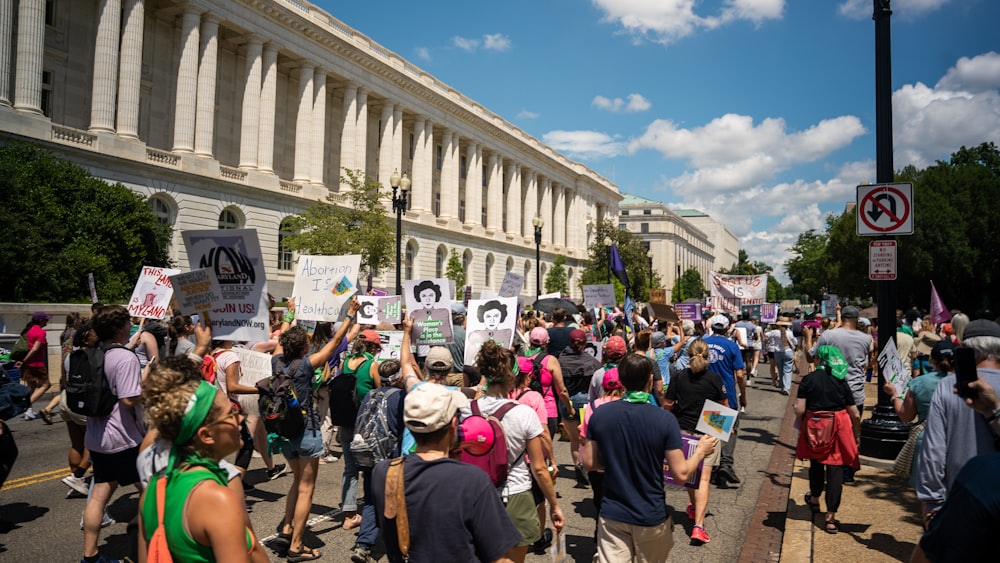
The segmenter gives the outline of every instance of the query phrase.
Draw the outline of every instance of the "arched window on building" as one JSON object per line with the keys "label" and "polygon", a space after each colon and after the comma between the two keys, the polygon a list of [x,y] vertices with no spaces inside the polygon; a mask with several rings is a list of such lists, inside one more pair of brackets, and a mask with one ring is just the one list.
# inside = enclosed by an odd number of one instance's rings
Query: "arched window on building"
{"label": "arched window on building", "polygon": [[415,279],[415,265],[418,249],[416,241],[411,239],[407,243],[405,253],[403,270],[403,280],[411,280]]}
{"label": "arched window on building", "polygon": [[155,196],[149,199],[149,202],[157,218],[161,223],[169,225],[173,224],[174,216],[171,206],[159,196]]}
{"label": "arched window on building", "polygon": [[218,221],[218,227],[221,230],[236,229],[242,228],[242,224],[239,213],[232,208],[226,208],[220,213]]}
{"label": "arched window on building", "polygon": [[448,251],[444,245],[440,245],[437,250],[435,265],[435,277],[440,278],[444,277],[444,275],[448,258]]}
{"label": "arched window on building", "polygon": [[491,253],[486,256],[485,265],[485,288],[492,288],[492,274],[495,261],[494,255]]}
{"label": "arched window on building", "polygon": [[278,232],[278,258],[277,269],[283,271],[291,271],[293,268],[293,251],[286,245],[285,240],[287,236],[295,233],[291,226],[291,218],[286,218],[280,224]]}

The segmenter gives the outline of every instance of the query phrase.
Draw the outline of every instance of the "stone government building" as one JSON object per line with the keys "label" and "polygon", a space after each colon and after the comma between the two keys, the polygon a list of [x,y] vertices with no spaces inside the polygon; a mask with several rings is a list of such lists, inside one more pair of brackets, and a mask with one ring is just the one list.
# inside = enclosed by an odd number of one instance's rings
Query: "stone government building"
{"label": "stone government building", "polygon": [[[294,257],[282,244],[287,219],[330,194],[345,202],[340,169],[360,169],[386,186],[394,169],[412,178],[409,207],[404,216],[404,279],[443,276],[450,249],[459,251],[475,296],[482,289],[498,289],[506,270],[525,275],[524,295],[535,295],[533,217],[542,217],[542,274],[557,256],[565,255],[572,294],[579,296],[578,284],[597,222],[618,217],[622,196],[615,185],[584,165],[572,161],[469,98],[316,7],[301,0],[8,0],[0,1],[0,143],[20,139],[42,144],[108,182],[119,182],[147,197],[160,219],[175,226],[170,258],[182,267],[187,264],[181,230],[253,227],[259,234],[271,292],[281,297],[292,292]],[[374,284],[392,288],[395,272],[390,268]],[[666,287],[673,285],[673,271],[663,271]],[[696,249],[702,261],[711,243]]]}

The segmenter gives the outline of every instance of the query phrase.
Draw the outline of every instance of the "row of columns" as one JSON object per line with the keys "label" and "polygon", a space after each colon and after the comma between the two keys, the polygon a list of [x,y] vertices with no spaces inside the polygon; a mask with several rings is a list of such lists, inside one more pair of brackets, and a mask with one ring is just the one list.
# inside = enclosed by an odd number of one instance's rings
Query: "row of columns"
{"label": "row of columns", "polygon": [[[580,245],[586,238],[583,216],[593,210],[594,202],[584,198],[579,187],[565,186],[448,129],[440,129],[436,140],[433,122],[421,114],[413,119],[413,139],[411,212],[432,213],[437,146],[441,146],[440,201],[439,217],[450,220],[460,220],[460,200],[465,202],[464,225],[472,227],[482,223],[481,210],[486,207],[485,228],[488,234],[504,232],[510,238],[533,236],[532,219],[536,213],[544,217],[543,242],[557,246]],[[144,0],[99,0],[94,62],[90,130],[138,139],[144,17]],[[220,18],[189,3],[179,16],[178,62],[172,151],[213,157]],[[243,82],[239,167],[273,173],[277,79],[277,46],[251,34],[245,38],[246,61]],[[298,90],[293,181],[324,184],[328,71],[309,61],[301,61],[297,69]],[[40,114],[45,30],[45,0],[20,0],[17,11],[16,71],[13,105],[19,111]],[[343,84],[342,123],[340,133],[340,167],[368,170],[369,91],[351,81]],[[377,175],[384,183],[395,169],[403,171],[403,106],[386,98],[381,104]],[[11,42],[0,41],[0,103],[10,105]],[[11,36],[13,2],[0,2],[0,37]],[[462,145],[466,162],[464,190],[461,181]],[[582,220],[566,222],[568,214]]]}

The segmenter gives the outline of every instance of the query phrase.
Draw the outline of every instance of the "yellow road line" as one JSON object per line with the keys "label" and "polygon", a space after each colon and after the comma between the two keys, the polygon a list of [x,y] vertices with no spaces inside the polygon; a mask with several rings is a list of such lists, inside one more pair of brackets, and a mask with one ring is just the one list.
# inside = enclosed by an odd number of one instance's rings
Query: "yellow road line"
{"label": "yellow road line", "polygon": [[0,491],[4,491],[25,486],[52,480],[59,478],[66,475],[68,470],[63,468],[9,480],[8,480]]}

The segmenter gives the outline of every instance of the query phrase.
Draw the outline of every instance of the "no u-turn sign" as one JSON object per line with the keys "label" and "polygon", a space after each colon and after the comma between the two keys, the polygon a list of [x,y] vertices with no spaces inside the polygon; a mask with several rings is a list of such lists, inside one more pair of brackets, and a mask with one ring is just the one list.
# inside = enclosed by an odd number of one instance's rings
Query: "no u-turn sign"
{"label": "no u-turn sign", "polygon": [[857,211],[856,232],[858,236],[913,235],[913,187],[911,183],[894,183],[890,184],[861,185],[857,186]]}

